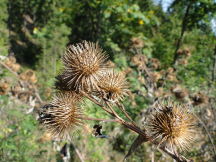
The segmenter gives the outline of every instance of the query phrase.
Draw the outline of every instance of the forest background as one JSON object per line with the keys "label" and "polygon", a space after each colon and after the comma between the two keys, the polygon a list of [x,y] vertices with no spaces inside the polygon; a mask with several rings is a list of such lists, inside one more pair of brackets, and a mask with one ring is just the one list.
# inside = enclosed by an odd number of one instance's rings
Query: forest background
{"label": "forest background", "polygon": [[[134,120],[138,123],[142,122],[143,115],[147,109],[157,97],[170,96],[183,103],[192,103],[194,112],[198,115],[201,121],[199,140],[189,151],[184,153],[188,157],[197,161],[215,161],[216,127],[216,49],[216,0],[175,0],[171,1],[135,0],[8,0],[0,0],[0,6],[0,136],[0,161],[63,161],[61,149],[65,145],[65,141],[57,142],[51,139],[38,124],[36,111],[42,101],[49,101],[52,96],[55,77],[62,68],[61,57],[68,45],[78,43],[84,40],[96,42],[105,50],[112,62],[110,62],[116,69],[124,71],[130,85],[131,93],[124,102],[127,110]],[[121,127],[110,123],[99,123],[91,121],[87,129],[73,136],[73,143],[68,144],[71,161],[80,161],[80,154],[87,161],[121,161],[135,139],[136,135]],[[149,161],[153,158],[157,161],[172,161],[146,142],[137,151],[129,157],[129,161]],[[137,65],[136,58],[138,54],[144,55],[148,60],[148,65],[154,81],[158,90],[150,93],[145,89],[145,77],[141,77]],[[85,103],[89,106],[85,113],[92,117],[108,118],[106,114],[89,101]],[[104,133],[110,137],[103,139],[93,137],[91,129],[96,124],[102,124]],[[29,84],[21,88],[17,85],[24,80]],[[172,74],[164,78],[162,76],[167,70]],[[30,78],[26,79],[26,74],[30,74]],[[197,96],[203,100],[197,102]],[[161,82],[167,83],[162,86]]]}

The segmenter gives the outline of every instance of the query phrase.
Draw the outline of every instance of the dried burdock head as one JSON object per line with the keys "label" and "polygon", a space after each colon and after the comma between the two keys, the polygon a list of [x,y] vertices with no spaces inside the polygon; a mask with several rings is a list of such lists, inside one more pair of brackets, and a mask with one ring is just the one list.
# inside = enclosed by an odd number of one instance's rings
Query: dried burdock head
{"label": "dried burdock head", "polygon": [[191,52],[190,48],[186,47],[183,49],[179,49],[177,52],[178,55],[180,56],[184,56],[188,57],[191,56]]}
{"label": "dried burdock head", "polygon": [[186,58],[180,58],[182,59],[178,59],[177,62],[179,65],[187,65],[188,63],[188,59]]}
{"label": "dried burdock head", "polygon": [[186,47],[184,50],[184,54],[188,57],[191,56],[191,52],[190,48]]}
{"label": "dried burdock head", "polygon": [[81,109],[77,104],[81,99],[80,95],[79,95],[74,92],[59,92],[53,99],[51,103],[44,105],[40,110],[39,119],[40,121],[47,131],[49,133],[55,138],[65,139],[69,137],[69,133],[77,129],[75,128],[82,125],[82,113]]}
{"label": "dried burdock head", "polygon": [[174,68],[170,67],[165,71],[169,74],[171,74],[175,71]]}
{"label": "dried burdock head", "polygon": [[29,69],[24,72],[20,74],[20,77],[21,79],[32,83],[36,83],[37,82],[37,78],[35,72],[32,70]]}
{"label": "dried burdock head", "polygon": [[195,94],[191,97],[193,101],[193,105],[195,106],[208,103],[209,98],[207,98],[209,97],[204,94],[200,92],[199,92]]}
{"label": "dried burdock head", "polygon": [[188,96],[188,90],[187,89],[180,86],[181,85],[177,85],[173,87],[172,86],[171,90],[173,94],[174,94],[176,98],[181,99],[183,99]]}
{"label": "dried burdock head", "polygon": [[4,63],[15,72],[18,72],[20,70],[20,66],[17,62],[16,64],[16,58],[14,56],[10,56],[5,59]]}
{"label": "dried burdock head", "polygon": [[145,55],[141,54],[136,54],[138,55],[133,56],[131,60],[132,63],[136,66],[141,67],[147,63],[148,61],[147,57]]}
{"label": "dried burdock head", "polygon": [[6,58],[4,62],[7,66],[11,67],[11,65],[16,63],[16,58],[14,56],[10,56]]}
{"label": "dried burdock head", "polygon": [[150,67],[154,69],[158,69],[160,66],[160,61],[156,58],[151,58],[149,64],[150,62]]}
{"label": "dried burdock head", "polygon": [[183,55],[184,51],[183,49],[178,49],[177,54],[179,55]]}
{"label": "dried burdock head", "polygon": [[181,105],[176,103],[170,102],[158,102],[158,103],[154,105],[154,107],[153,111],[147,121],[147,129],[148,133],[152,140],[153,140],[159,143],[159,145],[164,145],[173,149],[179,149],[182,151],[189,149],[191,144],[195,141],[194,140],[196,132],[196,121],[194,115],[189,111],[189,107],[185,105]]}
{"label": "dried burdock head", "polygon": [[114,72],[113,70],[110,70],[101,78],[99,83],[98,84],[99,89],[97,91],[96,89],[96,94],[100,96],[99,97],[105,100],[106,101],[117,102],[115,101],[123,100],[123,99],[128,93],[128,87],[125,76],[121,73]]}
{"label": "dried burdock head", "polygon": [[100,47],[99,47],[97,43],[96,44],[91,42],[84,41],[84,42],[74,45],[69,46],[62,59],[64,64],[65,70],[63,77],[63,79],[67,82],[67,86],[71,89],[80,90],[84,90],[91,89],[97,86],[97,81],[98,83],[99,79],[104,73],[107,69],[107,65],[106,63],[107,57]]}
{"label": "dried burdock head", "polygon": [[18,72],[19,71],[21,67],[20,64],[14,63],[16,64],[12,64],[10,68],[15,72]]}
{"label": "dried burdock head", "polygon": [[143,48],[144,47],[144,43],[142,39],[141,41],[141,39],[137,37],[133,37],[131,40],[132,43],[132,47],[135,48]]}
{"label": "dried burdock head", "polygon": [[175,73],[170,73],[166,76],[166,80],[172,82],[178,82],[178,80]]}
{"label": "dried burdock head", "polygon": [[150,75],[151,80],[154,82],[156,82],[162,77],[160,73],[158,72],[151,72]]}
{"label": "dried burdock head", "polygon": [[5,81],[1,81],[0,84],[0,95],[4,95],[8,93],[10,85]]}

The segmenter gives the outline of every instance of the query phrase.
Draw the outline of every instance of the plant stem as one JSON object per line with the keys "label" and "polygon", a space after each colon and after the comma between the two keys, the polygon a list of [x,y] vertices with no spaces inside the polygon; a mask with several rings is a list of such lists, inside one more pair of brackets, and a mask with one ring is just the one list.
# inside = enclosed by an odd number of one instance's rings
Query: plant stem
{"label": "plant stem", "polygon": [[113,113],[111,112],[105,107],[100,103],[93,98],[83,91],[80,91],[80,93],[91,101],[99,106],[105,111],[111,115],[115,117]]}
{"label": "plant stem", "polygon": [[114,119],[109,119],[95,118],[87,117],[83,117],[80,119],[87,120],[96,121],[109,122],[118,122],[118,120]]}

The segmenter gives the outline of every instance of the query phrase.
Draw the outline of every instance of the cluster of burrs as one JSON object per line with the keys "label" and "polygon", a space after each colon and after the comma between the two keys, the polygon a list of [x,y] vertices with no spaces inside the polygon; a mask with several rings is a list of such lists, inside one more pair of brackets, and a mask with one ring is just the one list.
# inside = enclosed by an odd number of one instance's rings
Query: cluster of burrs
{"label": "cluster of burrs", "polygon": [[56,77],[55,87],[57,91],[55,96],[52,101],[48,104],[44,105],[41,109],[40,114],[40,121],[51,134],[55,137],[65,138],[69,135],[70,131],[74,130],[78,126],[82,124],[83,114],[81,109],[80,104],[83,100],[83,93],[84,93],[90,96],[94,96],[98,101],[103,102],[116,103],[123,99],[127,95],[128,89],[127,83],[124,74],[114,71],[109,65],[108,61],[107,56],[103,51],[97,44],[91,42],[83,41],[84,42],[74,45],[70,45],[62,57],[62,61],[64,66],[63,72]]}
{"label": "cluster of burrs", "polygon": [[[174,150],[178,149],[182,150],[186,150],[193,141],[193,137],[195,132],[195,122],[194,117],[189,110],[188,106],[176,104],[172,102],[159,102],[154,105],[154,109],[147,118],[147,124],[144,130],[138,127],[136,124],[127,113],[121,102],[128,93],[128,85],[126,81],[124,73],[114,71],[109,65],[107,56],[97,44],[85,41],[84,42],[74,45],[69,46],[62,58],[64,67],[61,74],[56,77],[55,87],[57,91],[55,96],[51,102],[43,106],[40,111],[40,121],[49,133],[54,137],[62,139],[69,136],[71,131],[76,130],[75,128],[83,124],[83,120],[86,120],[82,109],[80,105],[83,101],[84,96],[92,100],[101,107],[109,114],[113,116],[115,121],[134,131],[153,143],[159,146],[171,147]],[[112,107],[114,106],[119,107],[126,117],[131,122],[126,122]]]}

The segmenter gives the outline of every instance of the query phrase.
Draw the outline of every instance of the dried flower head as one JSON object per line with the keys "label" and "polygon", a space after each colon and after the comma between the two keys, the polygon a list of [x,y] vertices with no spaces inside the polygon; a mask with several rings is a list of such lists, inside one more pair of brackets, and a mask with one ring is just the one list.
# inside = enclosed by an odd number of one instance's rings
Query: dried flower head
{"label": "dried flower head", "polygon": [[174,68],[170,67],[165,71],[169,74],[171,74],[175,71]]}
{"label": "dried flower head", "polygon": [[36,83],[37,82],[37,78],[35,72],[32,70],[29,69],[24,72],[20,74],[20,77],[21,79],[32,83]]}
{"label": "dried flower head", "polygon": [[81,116],[82,118],[81,108],[77,106],[77,102],[81,100],[80,96],[74,92],[59,92],[53,99],[53,101],[49,104],[44,105],[41,109],[39,116],[40,116],[40,120],[43,125],[49,133],[51,133],[54,138],[65,138],[69,137],[70,130],[71,131],[75,129],[75,127],[82,125]]}
{"label": "dried flower head", "polygon": [[96,90],[98,95],[99,94],[101,98],[102,98],[106,101],[110,101],[114,102],[120,100],[121,100],[126,96],[128,92],[128,88],[127,83],[125,77],[122,73],[117,73],[112,70],[110,70],[101,78],[99,83],[98,84],[99,89],[97,90]]}
{"label": "dried flower head", "polygon": [[168,73],[166,77],[166,80],[172,82],[178,82],[178,80],[176,76],[176,73]]}
{"label": "dried flower head", "polygon": [[156,82],[160,79],[161,79],[162,76],[161,75],[159,72],[151,72],[150,75],[151,80],[154,82]]}
{"label": "dried flower head", "polygon": [[179,65],[187,65],[188,63],[188,59],[186,58],[180,58],[182,59],[178,59],[177,62]]}
{"label": "dried flower head", "polygon": [[19,71],[21,66],[19,65],[21,64],[16,63],[16,58],[14,56],[10,56],[6,58],[4,62],[5,64],[15,72],[18,72]]}
{"label": "dried flower head", "polygon": [[16,58],[14,56],[10,56],[5,59],[5,64],[10,67],[11,67],[11,65],[16,63]]}
{"label": "dried flower head", "polygon": [[208,103],[209,98],[207,98],[209,97],[204,94],[200,92],[199,92],[195,94],[191,97],[193,101],[193,105],[195,106]]}
{"label": "dried flower head", "polygon": [[68,47],[66,52],[63,56],[63,62],[65,67],[65,71],[63,77],[63,79],[67,82],[67,86],[71,89],[79,90],[80,89],[91,89],[98,85],[96,83],[100,80],[98,79],[105,73],[103,72],[107,70],[107,66],[106,61],[107,57],[100,47],[97,44],[85,41],[84,42],[74,45],[72,45]]}
{"label": "dried flower head", "polygon": [[190,48],[186,47],[183,49],[179,49],[177,52],[177,53],[179,56],[183,56],[190,57],[191,56],[191,52]]}
{"label": "dried flower head", "polygon": [[21,67],[20,64],[16,63],[14,64],[12,64],[10,68],[15,72],[18,72],[19,71]]}
{"label": "dried flower head", "polygon": [[174,94],[176,98],[181,99],[183,99],[188,96],[188,90],[187,89],[182,87],[183,86],[177,85],[173,87],[172,86],[171,90],[173,94]]}
{"label": "dried flower head", "polygon": [[141,67],[147,63],[148,61],[147,57],[145,55],[141,54],[136,54],[138,55],[133,56],[131,60],[131,62],[135,65],[139,67]]}
{"label": "dried flower head", "polygon": [[156,141],[160,144],[170,147],[174,149],[178,148],[182,151],[189,149],[191,143],[194,142],[195,135],[196,129],[195,124],[195,118],[191,112],[189,110],[188,106],[169,102],[165,103],[158,102],[155,106],[150,118],[148,120],[148,127],[147,127],[149,135],[152,139],[152,140]]}
{"label": "dried flower head", "polygon": [[137,37],[133,37],[131,40],[132,43],[132,47],[135,48],[143,48],[144,47],[144,43],[143,40]]}
{"label": "dried flower head", "polygon": [[9,87],[9,84],[7,82],[2,80],[0,83],[0,95],[4,95],[8,93],[10,85]]}
{"label": "dried flower head", "polygon": [[150,61],[150,67],[152,67],[154,69],[158,69],[160,66],[161,65],[159,60],[156,58],[151,58]]}

